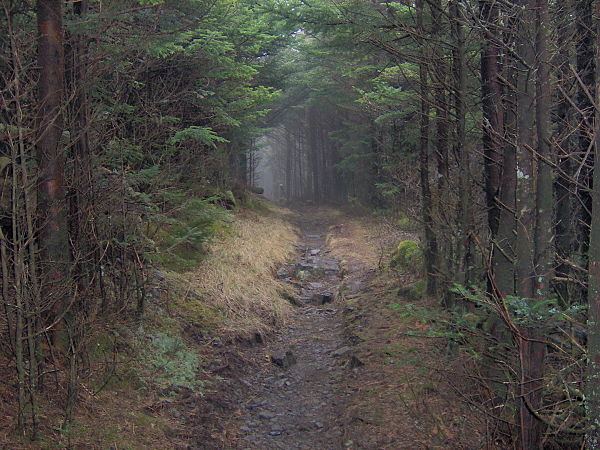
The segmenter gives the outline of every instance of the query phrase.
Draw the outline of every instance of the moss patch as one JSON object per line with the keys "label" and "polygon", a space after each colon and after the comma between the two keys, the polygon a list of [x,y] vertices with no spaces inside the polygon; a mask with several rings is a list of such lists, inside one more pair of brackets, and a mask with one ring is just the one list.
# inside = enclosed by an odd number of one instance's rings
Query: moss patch
{"label": "moss patch", "polygon": [[424,263],[424,259],[422,250],[419,244],[413,240],[406,240],[399,243],[392,255],[390,263],[391,268],[404,271],[409,270],[414,270],[421,273]]}
{"label": "moss patch", "polygon": [[422,279],[406,286],[401,287],[398,291],[398,295],[404,297],[410,301],[417,301],[422,299],[425,297],[426,287],[426,280]]}

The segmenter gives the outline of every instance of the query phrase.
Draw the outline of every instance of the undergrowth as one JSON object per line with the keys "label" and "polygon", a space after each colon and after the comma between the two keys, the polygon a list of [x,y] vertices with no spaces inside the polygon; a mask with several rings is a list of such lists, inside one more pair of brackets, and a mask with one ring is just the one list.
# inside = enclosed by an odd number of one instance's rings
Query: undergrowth
{"label": "undergrowth", "polygon": [[[184,309],[191,310],[199,308],[197,301],[202,303],[204,311],[203,320],[209,322],[218,319],[225,319],[219,328],[230,335],[262,332],[282,323],[291,309],[291,304],[284,298],[291,293],[289,286],[276,280],[275,275],[277,268],[286,262],[293,251],[293,245],[297,238],[295,231],[285,217],[286,212],[271,206],[269,215],[248,210],[239,215],[226,239],[217,240],[208,246],[211,257],[204,261],[198,270],[183,274],[181,278],[186,282],[180,285],[188,294],[183,301],[187,304]],[[266,207],[264,202],[260,208]]]}
{"label": "undergrowth", "polygon": [[163,197],[163,203],[148,220],[145,230],[150,250],[146,257],[153,270],[148,270],[148,295],[143,316],[135,323],[124,323],[118,314],[91,334],[86,355],[91,373],[83,383],[80,407],[73,427],[63,431],[60,420],[52,421],[53,433],[42,447],[52,448],[55,443],[67,447],[96,448],[105,444],[117,448],[147,448],[150,443],[162,442],[169,449],[170,437],[185,426],[183,416],[171,416],[170,409],[162,409],[161,404],[177,403],[182,398],[200,399],[207,388],[220,380],[208,377],[204,370],[210,361],[204,357],[207,343],[231,340],[268,331],[283,323],[292,306],[286,298],[290,288],[276,279],[275,272],[293,253],[297,236],[288,219],[289,212],[278,208],[262,198],[251,194],[236,203],[234,210],[228,210],[232,205],[228,195],[190,198],[177,193]]}
{"label": "undergrowth", "polygon": [[146,227],[146,234],[154,244],[154,250],[145,255],[151,262],[166,269],[181,272],[192,270],[198,266],[206,254],[206,246],[216,237],[227,233],[233,221],[233,216],[231,212],[221,207],[219,202],[222,197],[216,194],[206,198],[191,198],[184,192],[165,194],[161,206],[162,213],[157,213],[151,216]]}
{"label": "undergrowth", "polygon": [[133,341],[133,348],[138,357],[140,372],[140,378],[146,382],[150,381],[165,395],[171,395],[183,388],[199,392],[203,384],[196,378],[201,366],[201,360],[197,352],[184,341],[180,335],[163,331],[148,331],[142,328],[137,334]]}

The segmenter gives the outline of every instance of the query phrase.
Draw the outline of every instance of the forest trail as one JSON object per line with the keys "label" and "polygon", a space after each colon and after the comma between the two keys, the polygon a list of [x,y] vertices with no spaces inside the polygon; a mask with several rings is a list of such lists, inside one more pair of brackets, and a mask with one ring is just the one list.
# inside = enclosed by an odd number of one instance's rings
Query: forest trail
{"label": "forest trail", "polygon": [[340,265],[326,245],[327,232],[331,224],[324,215],[310,211],[299,211],[298,226],[301,232],[300,241],[297,245],[297,260],[280,269],[277,275],[295,286],[297,294],[297,306],[288,325],[281,330],[263,350],[265,362],[258,370],[247,377],[249,392],[242,409],[245,413],[240,430],[239,448],[250,449],[332,449],[342,447],[343,430],[339,420],[344,397],[339,385],[349,363],[349,349],[344,343],[341,304],[334,301],[341,280]]}
{"label": "forest trail", "polygon": [[456,383],[462,383],[463,358],[448,360],[444,348],[434,339],[423,339],[441,318],[435,299],[409,299],[398,293],[419,278],[416,272],[398,273],[385,269],[391,248],[396,243],[414,236],[411,232],[399,231],[378,218],[358,217],[327,208],[306,207],[297,211],[295,223],[300,232],[295,260],[278,270],[278,277],[296,287],[297,304],[287,324],[275,334],[265,338],[266,344],[247,348],[243,359],[256,361],[240,375],[243,387],[237,391],[236,437],[229,447],[247,450],[296,449],[473,449],[486,447],[478,418],[456,395]]}

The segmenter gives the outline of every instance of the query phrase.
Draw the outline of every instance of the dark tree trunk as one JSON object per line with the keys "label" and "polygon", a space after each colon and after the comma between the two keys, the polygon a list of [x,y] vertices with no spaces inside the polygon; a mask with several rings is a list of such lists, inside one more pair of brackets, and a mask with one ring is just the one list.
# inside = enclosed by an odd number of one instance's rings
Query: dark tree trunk
{"label": "dark tree trunk", "polygon": [[[514,67],[514,59],[507,54],[503,63],[503,75],[506,80],[505,93],[502,104],[504,112],[504,117],[503,121],[504,129],[501,136],[502,156],[499,201],[495,201],[495,206],[499,209],[498,216],[498,229],[496,235],[492,235],[493,242],[492,259],[492,291],[498,299],[515,294],[515,275],[516,213],[516,188],[517,184],[516,171],[517,167],[516,152],[516,141],[517,119],[516,109],[517,95],[515,91],[516,79],[516,71]],[[514,46],[514,35],[509,31],[505,36],[503,45]]]}
{"label": "dark tree trunk", "polygon": [[[519,74],[517,78],[518,110],[517,231],[518,247],[516,263],[518,296],[528,302],[535,302],[548,297],[551,266],[550,248],[552,240],[552,182],[550,165],[546,162],[550,156],[549,140],[550,124],[550,89],[547,45],[548,9],[547,0],[523,0],[518,3],[521,11],[517,31],[517,50],[519,58]],[[543,372],[546,346],[541,340],[540,330],[534,324],[522,325],[520,338],[521,376],[521,402],[519,414],[521,429],[521,444],[523,449],[532,450],[539,448],[543,429],[542,424],[533,412],[541,408],[543,396]]]}
{"label": "dark tree trunk", "polygon": [[64,151],[61,141],[63,130],[63,94],[64,72],[63,27],[63,0],[38,0],[37,12],[39,36],[38,47],[38,62],[40,69],[38,92],[39,109],[38,114],[39,120],[37,142],[37,151],[39,178],[38,197],[38,207],[40,223],[40,233],[39,237],[42,262],[42,270],[45,277],[47,300],[52,306],[55,318],[64,313],[67,283],[68,264],[70,260],[66,216],[64,177]]}
{"label": "dark tree trunk", "polygon": [[[600,449],[600,192],[596,189],[591,191],[592,207],[592,219],[590,231],[589,260],[588,295],[589,308],[588,313],[588,361],[586,391],[586,413],[588,420],[588,433],[586,437],[588,449]],[[600,98],[600,39],[600,26],[596,18],[596,85],[595,88],[596,104]],[[595,115],[596,130],[594,142],[595,158],[600,154],[600,134],[597,129],[600,124],[600,108],[597,104]],[[593,183],[596,187],[600,186],[600,170],[593,168]],[[600,0],[595,0],[594,9],[596,17],[600,17]]]}
{"label": "dark tree trunk", "polygon": [[465,285],[469,285],[471,281],[472,256],[470,230],[473,220],[473,211],[471,195],[471,181],[470,168],[471,164],[469,152],[465,149],[466,133],[466,121],[465,98],[466,94],[465,39],[461,16],[461,6],[457,0],[451,0],[449,4],[449,10],[452,23],[453,48],[454,112],[456,119],[455,137],[453,151],[456,159],[459,163],[459,208],[458,213],[459,233],[458,272],[460,276],[459,282]]}
{"label": "dark tree trunk", "polygon": [[560,45],[556,59],[556,69],[557,82],[561,89],[561,96],[556,107],[558,148],[556,156],[557,160],[558,172],[554,185],[554,192],[556,204],[555,223],[556,276],[561,279],[555,283],[555,289],[564,306],[574,301],[581,301],[576,294],[581,288],[574,283],[566,281],[577,277],[568,261],[571,261],[576,250],[576,221],[573,213],[578,209],[577,203],[574,197],[575,187],[573,181],[574,165],[572,160],[578,140],[573,136],[573,130],[577,129],[575,110],[569,102],[574,98],[571,67],[570,62],[575,51],[574,38],[575,25],[572,19],[574,13],[573,0],[566,0],[557,8],[556,19],[558,34],[564,37]]}
{"label": "dark tree trunk", "polygon": [[[440,283],[448,280],[454,264],[452,234],[448,226],[453,220],[448,204],[450,198],[448,189],[449,183],[449,102],[447,90],[448,80],[448,65],[446,61],[443,46],[437,45],[431,51],[432,61],[428,68],[429,82],[429,87],[432,92],[431,98],[435,115],[434,125],[435,129],[435,135],[432,141],[437,169],[435,175],[437,182],[431,194],[432,198],[432,219],[436,225],[436,231],[440,238],[438,251],[439,255],[438,262],[439,266],[437,272],[445,277],[440,276]],[[434,0],[429,2],[432,19],[432,38],[443,42],[447,26],[441,0]],[[439,289],[444,293],[448,289]],[[448,239],[443,239],[444,235]]]}
{"label": "dark tree trunk", "polygon": [[[427,295],[434,296],[437,292],[438,275],[437,271],[438,261],[438,246],[433,224],[433,218],[432,214],[433,206],[429,177],[429,135],[430,121],[429,117],[430,107],[430,101],[428,91],[428,85],[427,54],[423,46],[419,68],[420,92],[421,111],[420,118],[419,161],[420,178],[422,201],[422,217],[424,226],[425,242],[424,254],[427,274]],[[417,14],[417,25],[421,33],[424,33],[423,17],[424,11],[423,0],[417,0],[416,4]]]}
{"label": "dark tree trunk", "polygon": [[[594,163],[594,155],[588,151],[592,143],[594,108],[588,93],[593,93],[595,88],[594,35],[594,23],[592,13],[593,0],[578,0],[576,7],[576,28],[578,40],[576,45],[577,51],[577,70],[581,82],[578,86],[577,101],[577,108],[581,113],[577,119],[579,126],[579,155],[581,170],[576,175],[576,182],[588,188],[578,189],[580,207],[578,213],[577,243],[579,247],[579,259],[576,263],[587,268],[587,257],[589,241],[589,232],[591,221],[591,196],[590,192],[593,188],[591,170]],[[582,292],[582,302],[587,296],[586,292]]]}
{"label": "dark tree trunk", "polygon": [[480,5],[481,20],[484,25],[481,61],[481,66],[484,124],[483,144],[485,175],[485,187],[488,212],[488,224],[493,238],[498,232],[501,208],[499,197],[500,193],[502,168],[502,154],[504,130],[504,114],[502,104],[502,96],[503,90],[502,83],[499,77],[500,73],[500,34],[498,29],[499,13],[499,8],[496,0],[481,0]]}

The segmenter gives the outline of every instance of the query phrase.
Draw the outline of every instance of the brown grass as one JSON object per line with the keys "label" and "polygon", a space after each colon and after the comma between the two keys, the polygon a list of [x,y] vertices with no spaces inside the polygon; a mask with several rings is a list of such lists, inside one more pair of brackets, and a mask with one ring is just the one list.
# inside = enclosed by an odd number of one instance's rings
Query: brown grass
{"label": "brown grass", "polygon": [[[332,227],[329,242],[335,256],[343,260],[346,274],[345,285],[350,287],[354,282],[360,282],[360,290],[345,289],[341,292],[346,305],[345,326],[349,342],[356,343],[355,350],[357,356],[365,365],[347,381],[346,390],[351,393],[343,410],[342,420],[346,423],[344,441],[347,448],[410,449],[454,449],[481,448],[482,435],[479,423],[473,424],[473,412],[466,409],[450,386],[446,377],[448,364],[454,363],[445,353],[446,339],[424,337],[436,326],[428,316],[443,314],[439,309],[439,302],[434,299],[421,300],[413,306],[397,295],[398,287],[415,280],[416,274],[400,274],[385,268],[392,248],[403,239],[415,239],[408,233],[394,230],[374,219],[346,219],[344,225]],[[402,314],[391,308],[390,303],[407,308],[408,314]]]}
{"label": "brown grass", "polygon": [[181,300],[194,310],[194,303],[204,303],[224,318],[222,324],[215,324],[220,331],[227,334],[242,334],[250,332],[263,332],[282,323],[292,309],[290,303],[282,297],[289,292],[289,286],[278,281],[275,276],[276,269],[292,256],[297,238],[295,230],[287,219],[291,213],[277,208],[274,215],[262,216],[249,212],[240,215],[233,226],[232,234],[225,239],[212,244],[209,249],[210,257],[195,271],[182,276],[187,289],[194,291],[199,295],[187,295]]}
{"label": "brown grass", "polygon": [[209,246],[208,256],[196,270],[182,274],[168,273],[170,311],[176,314],[180,319],[202,327],[223,337],[232,337],[265,332],[283,323],[291,309],[291,304],[283,297],[291,293],[289,286],[277,280],[276,270],[293,256],[294,244],[298,239],[296,231],[289,221],[292,215],[290,211],[271,206],[269,214],[258,214],[249,210],[239,213],[229,233]]}
{"label": "brown grass", "polygon": [[[327,242],[336,257],[342,261],[342,267],[351,264],[356,267],[361,266],[369,269],[382,268],[387,262],[388,257],[395,246],[402,241],[407,239],[418,240],[414,233],[401,230],[393,224],[393,220],[386,220],[382,218],[373,218],[368,216],[357,218],[346,217],[344,223],[331,227]],[[351,270],[350,266],[345,269]]]}

